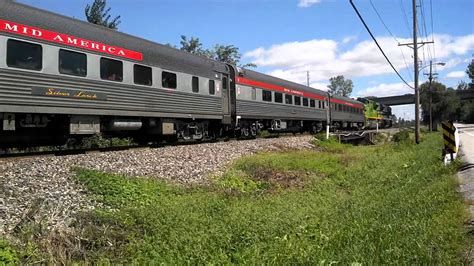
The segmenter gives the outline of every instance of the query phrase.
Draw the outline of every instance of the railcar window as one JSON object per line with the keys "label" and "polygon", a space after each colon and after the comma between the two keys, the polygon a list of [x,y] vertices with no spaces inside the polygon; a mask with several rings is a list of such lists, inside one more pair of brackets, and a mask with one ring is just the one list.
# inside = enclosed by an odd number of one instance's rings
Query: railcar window
{"label": "railcar window", "polygon": [[82,53],[74,52],[66,50],[60,49],[59,54],[59,73],[69,75],[80,76],[85,77],[87,74],[87,55]]}
{"label": "railcar window", "polygon": [[136,84],[150,86],[152,85],[152,68],[140,65],[135,64],[134,67],[134,83]]}
{"label": "railcar window", "polygon": [[315,108],[316,107],[315,100],[311,99],[310,100],[310,107]]}
{"label": "railcar window", "polygon": [[104,58],[100,58],[100,69],[101,79],[113,81],[122,82],[123,80],[123,62],[116,60]]}
{"label": "railcar window", "polygon": [[303,98],[303,106],[308,106],[308,98]]}
{"label": "railcar window", "polygon": [[163,88],[176,89],[177,87],[177,74],[164,71],[162,73],[162,86]]}
{"label": "railcar window", "polygon": [[256,88],[252,87],[251,90],[251,94],[252,100],[256,100]]}
{"label": "railcar window", "polygon": [[42,69],[42,47],[43,46],[26,42],[13,40],[8,40],[7,45],[7,65],[10,67],[34,70],[38,71]]}
{"label": "railcar window", "polygon": [[285,104],[293,104],[293,96],[291,95],[285,95]]}
{"label": "railcar window", "polygon": [[275,102],[280,103],[284,102],[283,101],[283,95],[284,94],[275,92]]}
{"label": "railcar window", "polygon": [[318,101],[318,108],[321,109],[322,109],[322,102],[320,101]]}
{"label": "railcar window", "polygon": [[301,97],[299,97],[295,96],[294,99],[295,105],[301,105]]}
{"label": "railcar window", "polygon": [[195,76],[193,76],[192,79],[192,91],[196,93],[200,92],[199,91],[199,78]]}
{"label": "railcar window", "polygon": [[272,93],[271,91],[263,90],[262,91],[262,100],[264,101],[271,102],[272,100]]}
{"label": "railcar window", "polygon": [[209,94],[211,95],[215,95],[215,81],[213,80],[209,80]]}

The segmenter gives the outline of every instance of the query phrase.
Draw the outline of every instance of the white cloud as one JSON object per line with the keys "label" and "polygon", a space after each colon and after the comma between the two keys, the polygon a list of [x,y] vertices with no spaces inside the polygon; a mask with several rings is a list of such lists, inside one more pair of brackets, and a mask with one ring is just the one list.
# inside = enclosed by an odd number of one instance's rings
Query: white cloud
{"label": "white cloud", "polygon": [[254,58],[253,62],[260,66],[286,67],[288,66],[297,67],[303,65],[314,64],[323,61],[330,61],[335,59],[337,48],[337,42],[330,40],[321,39],[323,40],[313,40],[301,42],[293,42],[276,45],[274,45],[267,49],[261,47],[252,51],[248,52],[243,56],[248,57],[252,57]]}
{"label": "white cloud", "polygon": [[455,55],[457,56],[466,54],[474,50],[474,34],[463,36],[452,36],[444,34],[434,34],[433,36],[435,41],[434,45],[436,53],[436,57],[439,59],[447,58],[451,57]]}
{"label": "white cloud", "polygon": [[454,72],[449,72],[446,76],[446,78],[457,79],[461,79],[465,77],[466,75],[467,74],[463,71],[452,71]]}
{"label": "white cloud", "polygon": [[[376,86],[370,87],[357,92],[358,97],[375,96],[379,97],[390,96],[398,95],[409,94],[413,93],[413,90],[404,83],[400,82],[401,83],[392,83],[388,84],[382,83]],[[413,83],[409,85],[413,86]]]}
{"label": "white cloud", "polygon": [[342,43],[345,44],[349,43],[357,39],[358,36],[356,35],[352,35],[354,36],[348,36],[344,38],[343,37]]}
{"label": "white cloud", "polygon": [[[338,75],[343,75],[347,78],[374,76],[386,74],[395,74],[372,40],[367,40],[358,42],[348,50],[340,50],[339,45],[351,40],[347,39],[339,42],[327,39],[315,39],[306,41],[299,41],[276,44],[267,48],[263,47],[248,52],[243,55],[260,67],[265,67],[269,69],[268,74],[300,83],[306,83],[306,71],[310,71],[311,81],[316,82],[326,81],[331,77]],[[474,52],[474,34],[463,36],[435,35],[436,53],[436,61],[448,63],[445,67],[436,66],[433,70],[445,70],[462,63],[462,56]],[[410,81],[413,74],[406,67],[412,68],[412,49],[406,46],[401,46],[391,37],[382,37],[378,36],[377,40],[394,66],[406,80]],[[408,43],[412,40],[399,38],[398,41],[402,43]],[[427,61],[421,64],[426,65]]]}
{"label": "white cloud", "polygon": [[310,87],[320,90],[324,91],[328,91],[330,89],[326,86],[330,85],[326,83],[320,83],[316,82],[314,83],[310,83]]}
{"label": "white cloud", "polygon": [[301,7],[308,7],[318,3],[320,3],[321,0],[299,0],[298,6]]}

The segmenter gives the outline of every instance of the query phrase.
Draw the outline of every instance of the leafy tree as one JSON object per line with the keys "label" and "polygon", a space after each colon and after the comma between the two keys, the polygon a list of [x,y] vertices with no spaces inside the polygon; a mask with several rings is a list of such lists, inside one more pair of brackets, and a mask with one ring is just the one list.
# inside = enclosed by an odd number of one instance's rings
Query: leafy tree
{"label": "leafy tree", "polygon": [[199,39],[200,38],[191,37],[189,40],[185,35],[181,35],[181,39],[180,44],[181,45],[180,50],[189,52],[190,53],[199,55],[204,56],[210,58],[212,57],[212,52],[206,49],[204,49],[202,44]]}
{"label": "leafy tree", "polygon": [[468,75],[468,76],[471,80],[470,85],[469,83],[470,89],[474,89],[474,59],[472,59],[470,64],[469,64],[467,69],[466,72]]}
{"label": "leafy tree", "polygon": [[216,44],[213,49],[205,49],[199,39],[200,38],[191,37],[189,40],[185,35],[181,35],[181,39],[180,43],[181,47],[178,49],[185,51],[195,54],[203,56],[214,60],[231,64],[241,67],[256,67],[256,65],[252,63],[247,64],[243,65],[240,64],[241,54],[239,51],[239,48],[233,45],[226,45]]}
{"label": "leafy tree", "polygon": [[330,79],[330,85],[328,85],[329,91],[333,94],[348,97],[352,92],[353,88],[353,84],[352,80],[348,79],[346,80],[343,75],[338,75],[340,76],[332,77]]}
{"label": "leafy tree", "polygon": [[460,120],[465,122],[468,123],[474,123],[474,101],[469,101],[471,102],[466,102],[462,104],[461,109],[461,113]]}
{"label": "leafy tree", "polygon": [[470,89],[469,84],[465,83],[467,82],[462,81],[460,82],[459,82],[457,86],[457,90],[466,90]]}
{"label": "leafy tree", "polygon": [[107,27],[111,29],[117,30],[119,24],[121,23],[120,18],[122,16],[118,16],[112,19],[109,13],[111,9],[106,7],[107,5],[106,0],[94,0],[91,6],[88,3],[85,9],[85,14],[87,21],[94,24],[101,25]]}
{"label": "leafy tree", "polygon": [[[458,109],[459,113],[459,119],[462,121],[469,123],[474,123],[474,100],[469,100],[471,101],[463,101]],[[463,81],[460,82],[457,87],[458,90],[463,90],[474,89],[474,59],[472,59],[466,70],[466,72],[471,80],[469,84]]]}
{"label": "leafy tree", "polygon": [[242,65],[240,64],[241,54],[239,51],[239,48],[233,45],[226,45],[216,44],[212,52],[213,58],[214,59],[218,61],[227,63],[235,65],[241,67],[256,67],[256,65],[252,63],[250,63]]}
{"label": "leafy tree", "polygon": [[213,53],[214,59],[218,61],[236,65],[238,64],[241,58],[241,54],[239,53],[239,49],[233,45],[224,45],[216,44],[214,48]]}
{"label": "leafy tree", "polygon": [[430,98],[431,96],[432,119],[434,124],[438,123],[445,120],[459,120],[461,112],[461,102],[454,89],[450,88],[446,88],[444,84],[434,81],[433,81],[431,85],[431,91],[429,82],[425,82],[420,86],[421,96],[422,115],[423,121],[427,124],[429,124],[429,113]]}

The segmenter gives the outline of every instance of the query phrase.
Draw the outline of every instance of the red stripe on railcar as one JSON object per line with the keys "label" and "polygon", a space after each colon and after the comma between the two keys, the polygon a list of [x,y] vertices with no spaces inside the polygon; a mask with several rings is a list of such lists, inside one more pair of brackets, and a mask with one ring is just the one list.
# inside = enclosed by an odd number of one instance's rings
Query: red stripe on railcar
{"label": "red stripe on railcar", "polygon": [[79,48],[119,57],[142,61],[143,57],[142,53],[106,44],[76,37],[61,33],[59,33],[25,25],[9,21],[0,20],[0,31],[11,33],[13,34],[27,36],[31,38],[38,39],[50,42],[62,44],[68,46]]}
{"label": "red stripe on railcar", "polygon": [[355,104],[356,103],[347,102],[343,100],[331,98],[331,102],[341,104],[347,105],[353,107],[362,109],[364,108],[363,105]]}
{"label": "red stripe on railcar", "polygon": [[248,79],[241,77],[237,77],[237,83],[243,85],[247,85],[255,87],[263,88],[288,94],[290,94],[303,97],[312,98],[319,100],[324,100],[327,99],[323,96],[316,94],[305,92],[303,92],[296,90],[280,86],[259,81]]}
{"label": "red stripe on railcar", "polygon": [[[249,86],[263,88],[284,93],[304,97],[311,98],[319,100],[325,100],[328,98],[323,96],[316,94],[305,92],[300,91],[280,86],[259,81],[249,79],[241,77],[237,77],[236,83],[242,85],[247,85]],[[336,103],[347,105],[352,107],[359,108],[363,109],[363,105],[360,105],[352,103],[337,99],[331,99],[331,102]]]}

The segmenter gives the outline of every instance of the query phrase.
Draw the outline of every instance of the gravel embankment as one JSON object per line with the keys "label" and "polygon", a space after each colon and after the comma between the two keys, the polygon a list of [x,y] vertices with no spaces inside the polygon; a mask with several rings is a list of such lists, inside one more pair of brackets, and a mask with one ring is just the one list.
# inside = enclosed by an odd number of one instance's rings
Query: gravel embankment
{"label": "gravel embankment", "polygon": [[209,175],[220,174],[230,162],[240,157],[265,150],[300,149],[314,148],[310,143],[311,136],[299,136],[297,137],[285,137],[273,139],[262,139],[243,141],[234,141],[184,146],[172,146],[154,149],[147,149],[57,157],[43,157],[19,160],[0,162],[0,236],[10,234],[23,223],[31,220],[45,224],[49,230],[68,227],[74,214],[81,210],[94,209],[98,205],[87,197],[83,188],[75,183],[70,168],[79,167],[133,176],[156,177],[186,185],[193,184],[205,184],[208,180]]}

